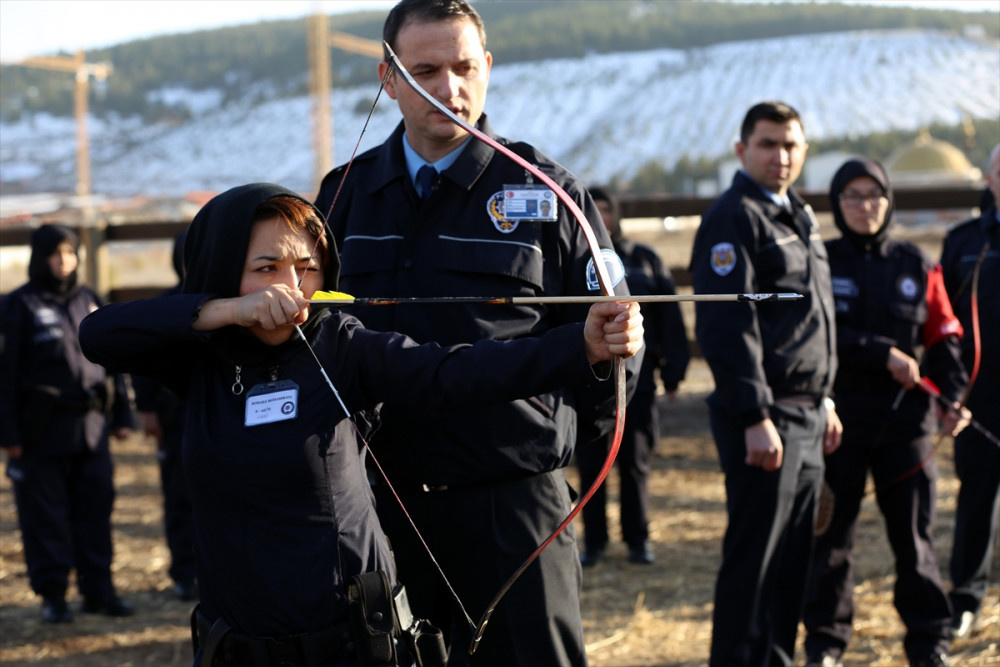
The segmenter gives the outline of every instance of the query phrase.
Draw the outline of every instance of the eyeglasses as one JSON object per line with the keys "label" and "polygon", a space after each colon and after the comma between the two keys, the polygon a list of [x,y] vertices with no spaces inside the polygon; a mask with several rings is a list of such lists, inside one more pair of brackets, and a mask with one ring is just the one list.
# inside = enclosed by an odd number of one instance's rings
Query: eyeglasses
{"label": "eyeglasses", "polygon": [[839,195],[839,200],[852,206],[859,206],[869,201],[877,205],[888,198],[882,193],[867,193],[867,194],[852,192],[844,192]]}

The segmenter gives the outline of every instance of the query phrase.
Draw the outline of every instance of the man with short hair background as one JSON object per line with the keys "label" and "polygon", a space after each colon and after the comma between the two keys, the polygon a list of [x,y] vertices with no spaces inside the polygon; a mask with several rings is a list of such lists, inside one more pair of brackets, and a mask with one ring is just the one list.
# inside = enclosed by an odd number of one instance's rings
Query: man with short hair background
{"label": "man with short hair background", "polygon": [[814,521],[823,473],[823,454],[839,446],[840,424],[829,398],[836,367],[833,301],[826,253],[813,212],[790,187],[801,173],[808,149],[799,112],[782,102],[762,102],[748,110],[735,148],[742,165],[729,187],[703,216],[692,250],[691,269],[695,293],[792,292],[804,295],[801,300],[742,304],[696,303],[696,337],[715,378],[715,390],[708,398],[711,426],[725,480],[729,521],[723,543],[723,558],[716,585],[710,665],[718,667],[740,665],[789,665],[793,662],[797,628],[803,605]]}

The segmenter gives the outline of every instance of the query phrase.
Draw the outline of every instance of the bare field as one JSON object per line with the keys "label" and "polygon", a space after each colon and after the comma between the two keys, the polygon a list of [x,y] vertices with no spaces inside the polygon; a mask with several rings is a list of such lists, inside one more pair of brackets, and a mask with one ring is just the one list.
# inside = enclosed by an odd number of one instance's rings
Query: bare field
{"label": "bare field", "polygon": [[[708,426],[704,399],[711,389],[711,377],[703,361],[695,359],[675,405],[660,404],[662,431],[651,481],[653,501],[651,526],[656,562],[648,567],[627,564],[624,545],[614,542],[605,562],[585,571],[582,603],[590,663],[595,667],[706,665],[711,631],[712,595],[726,521],[723,484]],[[116,552],[114,577],[122,595],[137,608],[135,617],[120,619],[78,615],[72,625],[46,626],[39,621],[40,602],[28,585],[10,482],[0,475],[0,662],[3,666],[90,667],[174,666],[191,664],[188,616],[191,605],[172,599],[167,571],[169,556],[162,534],[162,506],[153,444],[136,436],[113,444],[118,495],[114,517]],[[892,605],[893,557],[884,536],[882,520],[870,495],[864,501],[858,532],[855,636],[845,657],[848,665],[906,665],[902,645],[903,627]],[[953,646],[954,665],[1000,665],[1000,552],[998,548],[994,577],[983,611],[981,632]],[[940,440],[936,457],[940,471],[938,519],[935,531],[937,554],[945,573],[958,486],[951,462],[951,440]],[[690,234],[651,233],[646,241],[655,244],[667,258],[683,254],[690,245]],[[609,519],[615,538],[617,472],[611,472]],[[928,251],[936,258],[940,236],[929,236]]]}
{"label": "bare field", "polygon": [[[712,383],[704,363],[696,359],[683,392],[673,406],[662,404],[663,436],[656,454],[652,479],[652,534],[657,562],[647,567],[627,564],[623,544],[612,544],[606,561],[585,571],[582,603],[590,662],[596,667],[699,665],[707,663],[714,580],[726,521],[722,478],[708,431],[704,399]],[[38,598],[29,590],[9,479],[0,477],[0,665],[7,667],[37,666],[122,667],[144,665],[172,666],[190,664],[191,652],[188,625],[189,604],[173,600],[169,594],[168,555],[162,536],[162,508],[153,445],[136,436],[113,445],[118,495],[114,517],[116,547],[115,579],[123,596],[137,607],[135,617],[120,619],[78,615],[73,624],[54,626],[40,624]],[[856,634],[846,658],[849,665],[903,665],[902,626],[892,604],[893,562],[872,497],[865,500],[859,530]],[[1000,579],[992,585],[978,636],[954,645],[955,665],[1000,665]],[[935,532],[940,563],[947,563],[957,484],[952,471],[950,440],[941,440],[936,458],[941,469],[939,517]],[[617,474],[613,472],[609,480],[611,500],[617,495]],[[613,527],[618,505],[610,502],[609,512]]]}

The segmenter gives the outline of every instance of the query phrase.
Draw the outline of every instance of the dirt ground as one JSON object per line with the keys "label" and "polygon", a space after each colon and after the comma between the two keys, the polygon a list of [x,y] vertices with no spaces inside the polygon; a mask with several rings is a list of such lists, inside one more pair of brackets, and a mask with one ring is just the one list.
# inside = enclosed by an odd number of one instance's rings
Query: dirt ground
{"label": "dirt ground", "polygon": [[[582,604],[589,658],[593,666],[703,665],[707,662],[714,581],[726,521],[722,477],[708,430],[704,399],[712,385],[704,363],[696,360],[676,404],[660,403],[663,436],[656,454],[651,484],[653,499],[651,529],[656,561],[651,567],[627,564],[624,545],[612,544],[606,561],[585,572]],[[37,666],[122,667],[145,665],[170,666],[190,664],[191,652],[188,625],[189,604],[172,600],[167,569],[169,556],[162,535],[161,495],[152,443],[137,436],[113,445],[118,493],[115,509],[115,579],[121,594],[137,608],[136,616],[124,620],[78,614],[73,624],[50,626],[39,623],[39,599],[29,590],[9,479],[0,478],[0,663],[5,667]],[[856,634],[846,657],[848,665],[903,665],[901,622],[892,606],[893,564],[878,511],[869,495],[859,524]],[[978,636],[954,644],[955,665],[1000,665],[1000,565],[998,561]],[[939,515],[935,531],[939,563],[947,563],[957,486],[951,466],[951,440],[941,440],[936,458],[941,469]],[[609,515],[613,527],[617,516],[617,474],[611,473]]]}
{"label": "dirt ground", "polygon": [[[711,631],[712,594],[726,520],[722,477],[708,428],[704,399],[711,389],[711,377],[703,361],[695,360],[675,404],[660,403],[662,431],[651,480],[652,505],[651,530],[656,560],[650,567],[627,564],[624,545],[615,542],[605,562],[585,571],[582,604],[589,659],[594,667],[618,667],[680,665],[692,667],[706,664]],[[122,619],[77,615],[73,624],[50,626],[40,623],[40,601],[29,589],[9,479],[0,474],[0,665],[7,666],[91,667],[170,666],[191,664],[188,616],[191,605],[172,599],[167,571],[169,556],[162,535],[162,506],[153,445],[137,436],[113,445],[118,495],[113,518],[115,533],[115,580],[121,595],[136,607],[136,616]],[[903,627],[892,604],[893,562],[880,516],[870,494],[864,502],[858,533],[855,635],[844,658],[848,665],[906,665],[901,644]],[[953,644],[954,665],[1000,665],[1000,551],[998,547],[993,580],[982,614],[982,629],[975,637]],[[936,458],[940,469],[938,519],[935,527],[936,551],[945,576],[958,485],[953,473],[951,440],[939,441]],[[654,235],[659,249],[668,257],[688,240]],[[617,474],[611,473],[609,515],[613,528],[617,517]],[[70,607],[79,606],[74,590]],[[800,640],[798,659],[805,663]]]}

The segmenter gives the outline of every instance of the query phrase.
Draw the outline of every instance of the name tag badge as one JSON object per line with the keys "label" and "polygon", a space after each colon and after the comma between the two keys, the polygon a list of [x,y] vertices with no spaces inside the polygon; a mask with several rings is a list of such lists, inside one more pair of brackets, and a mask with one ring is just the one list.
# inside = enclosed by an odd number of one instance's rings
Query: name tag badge
{"label": "name tag badge", "polygon": [[289,420],[297,418],[298,396],[298,385],[290,380],[282,380],[255,385],[248,391],[246,401],[245,426],[253,426]]}
{"label": "name tag badge", "polygon": [[552,190],[544,186],[532,185],[504,185],[504,217],[508,220],[527,221],[525,220],[557,221],[557,199]]}

